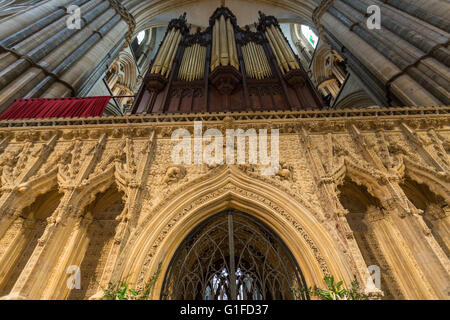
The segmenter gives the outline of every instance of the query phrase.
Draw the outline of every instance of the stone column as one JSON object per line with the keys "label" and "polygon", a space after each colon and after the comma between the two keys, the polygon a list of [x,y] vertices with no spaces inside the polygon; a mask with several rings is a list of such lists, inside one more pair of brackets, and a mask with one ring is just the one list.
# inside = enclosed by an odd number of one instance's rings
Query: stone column
{"label": "stone column", "polygon": [[[58,207],[51,217],[42,237],[39,239],[38,244],[16,283],[11,293],[12,296],[20,296],[37,299],[42,297],[43,292],[49,284],[49,279],[55,279],[55,275],[51,273],[56,263],[59,261],[61,252],[65,251],[64,245],[68,242],[67,232],[72,230],[76,223],[83,214],[84,207],[80,207],[80,203],[85,199],[81,199],[81,191],[85,189],[90,183],[86,180],[89,176],[93,167],[98,160],[103,150],[106,140],[106,135],[103,135],[96,144],[90,151],[80,167],[75,168],[77,173],[72,177],[66,175],[64,184],[60,185],[60,189],[65,191]],[[82,152],[80,147],[75,146],[73,152],[77,154]],[[79,146],[80,141],[74,143]],[[96,196],[91,194],[91,198]]]}
{"label": "stone column", "polygon": [[[144,201],[145,188],[148,176],[148,170],[150,166],[156,142],[156,132],[153,131],[140,153],[141,155],[136,167],[136,171],[133,175],[130,171],[127,175],[132,174],[131,179],[127,187],[127,198],[123,214],[119,217],[120,223],[117,228],[113,244],[111,248],[102,274],[99,281],[99,291],[89,299],[94,300],[103,298],[103,290],[100,288],[105,288],[114,276],[120,277],[121,274],[114,275],[112,271],[120,272],[117,267],[119,255],[122,253],[124,248],[137,225],[138,220],[142,207],[141,203]],[[116,170],[121,170],[119,162],[116,162]]]}
{"label": "stone column", "polygon": [[[419,297],[421,293],[429,298],[443,298],[442,294],[445,289],[442,284],[436,283],[435,278],[442,279],[448,277],[448,270],[449,266],[448,259],[443,259],[443,252],[439,252],[437,243],[429,239],[424,239],[424,234],[428,234],[429,230],[418,215],[418,211],[409,201],[399,185],[399,174],[392,170],[392,163],[386,154],[375,152],[373,143],[364,136],[355,125],[350,125],[349,131],[365,158],[374,168],[374,175],[378,175],[378,185],[371,187],[378,190],[378,194],[385,195],[380,199],[383,209],[381,213],[373,211],[375,219],[374,232],[381,237],[381,230],[392,239],[393,244],[389,245],[388,237],[378,238],[380,245],[387,250],[385,254],[389,264],[406,298],[414,299]],[[384,130],[379,129],[376,134],[381,149],[385,148]],[[410,273],[405,276],[403,268],[410,268]],[[407,283],[414,277],[413,285]],[[415,136],[411,130],[407,133]],[[416,285],[419,281],[423,286]],[[375,225],[381,228],[376,230]],[[405,128],[405,124],[399,124]],[[399,263],[403,265],[397,267]]]}
{"label": "stone column", "polygon": [[[412,33],[419,34],[412,29],[411,17],[395,10],[389,10],[385,9],[382,13],[382,22],[383,26],[381,30],[368,30],[366,20],[367,1],[358,2],[345,0],[336,0],[334,1],[323,1],[315,15],[315,21],[319,24],[318,29],[323,30],[322,35],[326,40],[331,41],[336,50],[350,61],[353,69],[358,72],[369,87],[377,88],[371,84],[373,77],[379,82],[378,89],[373,89],[376,95],[384,95],[384,100],[389,103],[400,103],[406,105],[441,105],[449,102],[448,85],[442,80],[441,71],[435,66],[447,61],[448,54],[444,55],[442,45],[444,41],[442,36],[446,32],[437,35],[436,30],[420,26],[425,33],[435,33],[433,38],[439,42],[434,45],[424,36],[425,41],[421,41],[418,37],[413,37]],[[425,45],[428,50],[420,54],[418,50],[425,50]],[[400,22],[404,24],[400,29]],[[405,24],[408,19],[410,24]]]}
{"label": "stone column", "polygon": [[[448,284],[450,281],[450,262],[444,251],[433,236],[430,229],[424,222],[421,210],[419,210],[410,202],[410,212],[405,212],[403,208],[398,204],[398,200],[394,200],[390,206],[390,211],[396,212],[391,214],[392,221],[398,229],[410,247],[414,252],[414,256],[420,269],[425,277],[430,287],[438,299],[448,299]],[[400,193],[401,188],[396,184]],[[406,195],[403,196],[406,200]]]}
{"label": "stone column", "polygon": [[14,265],[17,263],[20,258],[19,254],[21,254],[29,240],[33,235],[33,228],[34,222],[33,218],[28,218],[18,217],[10,227],[15,229],[15,234],[9,234],[9,232],[4,236],[9,236],[10,238],[5,248],[3,248],[3,253],[0,257],[0,292],[4,290],[5,285],[9,282],[11,273],[14,269]]}
{"label": "stone column", "polygon": [[[108,52],[118,43],[122,41],[124,35],[128,33],[128,40],[130,40],[134,31],[135,23],[133,18],[117,0],[94,0],[58,1],[54,0],[45,2],[19,14],[12,19],[0,22],[0,48],[4,51],[0,55],[0,111],[4,111],[16,98],[55,97],[63,97],[75,94]],[[66,23],[69,17],[65,8],[71,5],[81,6],[81,30],[69,29]],[[25,21],[25,17],[29,20],[20,27],[15,21]],[[32,11],[36,16],[31,16]]]}
{"label": "stone column", "polygon": [[[303,129],[299,136],[300,144],[310,165],[310,169],[318,183],[318,190],[320,194],[320,203],[324,212],[326,212],[326,218],[332,226],[337,228],[337,233],[339,237],[338,242],[345,248],[342,248],[348,258],[348,262],[353,270],[354,274],[364,290],[368,294],[377,296],[381,293],[376,288],[367,286],[370,275],[363,257],[349,225],[345,217],[346,211],[342,206],[339,200],[337,192],[337,183],[333,178],[327,177],[327,173],[320,157],[316,149],[311,141],[307,131]],[[329,134],[326,139],[332,139]],[[350,279],[354,275],[349,275]]]}

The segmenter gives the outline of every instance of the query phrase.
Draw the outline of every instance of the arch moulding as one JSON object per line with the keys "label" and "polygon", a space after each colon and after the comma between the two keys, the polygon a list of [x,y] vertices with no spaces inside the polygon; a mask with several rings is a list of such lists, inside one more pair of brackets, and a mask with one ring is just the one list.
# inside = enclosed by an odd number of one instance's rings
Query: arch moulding
{"label": "arch moulding", "polygon": [[247,175],[236,166],[225,166],[211,170],[212,175],[193,180],[165,198],[170,200],[158,206],[140,223],[126,247],[118,268],[123,276],[129,275],[132,282],[142,285],[152,277],[161,265],[161,272],[156,282],[152,298],[158,299],[166,271],[175,252],[186,236],[202,221],[226,209],[236,209],[253,216],[266,224],[279,235],[292,253],[302,271],[308,286],[322,283],[325,275],[332,274],[349,283],[352,279],[351,268],[340,253],[335,242],[311,210],[288,194],[268,183]]}

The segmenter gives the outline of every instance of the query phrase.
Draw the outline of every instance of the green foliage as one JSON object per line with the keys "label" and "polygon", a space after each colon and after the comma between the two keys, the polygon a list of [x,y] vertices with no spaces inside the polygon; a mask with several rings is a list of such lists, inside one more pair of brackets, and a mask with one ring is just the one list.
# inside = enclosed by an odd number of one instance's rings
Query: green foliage
{"label": "green foliage", "polygon": [[302,296],[307,295],[311,297],[315,297],[321,300],[369,300],[369,296],[363,293],[359,283],[355,277],[351,284],[351,289],[346,289],[343,285],[343,281],[336,283],[335,282],[334,276],[329,277],[327,275],[324,280],[328,288],[325,289],[319,288],[316,286],[308,288],[299,288],[293,289],[297,296]]}
{"label": "green foliage", "polygon": [[159,264],[157,271],[153,275],[149,282],[145,284],[142,289],[138,288],[134,288],[134,284],[127,281],[129,276],[116,282],[110,282],[104,292],[103,300],[148,300],[148,299],[159,276],[161,271],[161,264]]}

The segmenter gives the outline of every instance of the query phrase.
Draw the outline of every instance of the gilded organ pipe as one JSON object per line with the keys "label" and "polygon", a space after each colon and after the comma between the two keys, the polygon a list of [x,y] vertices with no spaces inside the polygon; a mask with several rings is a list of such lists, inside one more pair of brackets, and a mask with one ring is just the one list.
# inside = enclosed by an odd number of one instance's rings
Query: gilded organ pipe
{"label": "gilded organ pipe", "polygon": [[200,53],[198,61],[198,68],[196,76],[196,79],[202,79],[204,74],[205,69],[206,51],[206,47],[200,46],[199,44],[200,49]]}
{"label": "gilded organ pipe", "polygon": [[159,73],[161,70],[162,61],[166,54],[166,50],[168,45],[171,41],[172,38],[174,34],[174,29],[171,29],[166,36],[166,37],[161,47],[153,65],[151,71],[151,73]]}
{"label": "gilded organ pipe", "polygon": [[269,63],[262,46],[253,42],[250,42],[242,46],[242,50],[244,62],[245,63],[247,76],[254,79],[262,79],[267,78],[273,76],[270,68]]}
{"label": "gilded organ pipe", "polygon": [[259,79],[263,79],[264,77],[264,76],[262,68],[262,62],[260,59],[260,57],[256,49],[256,45],[252,42],[250,42],[250,44],[253,54],[255,58],[257,69],[257,78]]}
{"label": "gilded organ pipe", "polygon": [[223,67],[229,65],[230,60],[228,46],[227,36],[227,32],[225,18],[223,15],[220,18],[220,22],[219,26],[220,34],[219,33],[220,39],[219,38],[220,48],[220,63]]}
{"label": "gilded organ pipe", "polygon": [[200,72],[200,68],[202,56],[202,47],[198,44],[197,43],[198,50],[197,55],[196,66],[195,70],[194,79],[197,79],[198,75]]}
{"label": "gilded organ pipe", "polygon": [[193,58],[190,63],[191,63],[191,68],[188,80],[191,82],[194,77],[196,70],[196,65],[198,54],[198,45],[196,44],[194,44],[193,49]]}
{"label": "gilded organ pipe", "polygon": [[258,79],[257,62],[255,58],[254,54],[252,50],[251,43],[249,43],[248,48],[249,54],[252,64],[253,68],[253,72],[254,78],[256,78]]}
{"label": "gilded organ pipe", "polygon": [[206,55],[206,47],[200,45],[198,43],[186,48],[182,60],[181,66],[178,75],[178,79],[185,81],[193,81],[198,80],[203,78],[204,74],[205,63]]}
{"label": "gilded organ pipe", "polygon": [[272,71],[268,60],[263,47],[262,46],[258,46],[259,49],[263,58],[263,59],[265,66],[266,73],[270,78],[272,75]]}
{"label": "gilded organ pipe", "polygon": [[246,53],[249,69],[249,74],[251,78],[255,78],[254,66],[254,62],[250,54],[250,52],[247,44],[245,47],[245,55]]}
{"label": "gilded organ pipe", "polygon": [[191,81],[193,76],[194,70],[195,59],[197,48],[195,45],[192,47],[191,58],[189,62],[188,77],[188,81]]}
{"label": "gilded organ pipe", "polygon": [[291,70],[300,69],[299,63],[297,61],[293,52],[278,26],[272,25],[267,28],[265,33],[273,50],[278,63],[283,74]]}
{"label": "gilded organ pipe", "polygon": [[180,80],[184,80],[185,71],[187,64],[186,62],[188,58],[190,47],[186,47],[184,52],[181,64],[179,71],[178,77]]}
{"label": "gilded organ pipe", "polygon": [[166,58],[164,62],[161,74],[167,78],[169,76],[174,59],[180,42],[181,40],[181,33],[178,29],[171,44],[170,49]]}
{"label": "gilded organ pipe", "polygon": [[189,76],[188,80],[191,81],[192,81],[193,78],[195,73],[198,50],[198,48],[197,44],[194,44],[193,47],[193,57],[191,61],[190,60],[191,67]]}
{"label": "gilded organ pipe", "polygon": [[179,43],[179,42],[181,39],[181,33],[179,33],[174,40],[174,42],[171,49],[168,64],[165,65],[166,68],[164,73],[162,74],[164,75],[167,77],[168,77],[172,68],[173,63],[177,50]]}
{"label": "gilded organ pipe", "polygon": [[258,60],[259,70],[261,75],[261,79],[264,79],[266,75],[266,72],[263,58],[259,49],[260,46],[257,45],[253,43],[254,50]]}
{"label": "gilded organ pipe", "polygon": [[211,70],[213,70],[220,65],[220,47],[219,40],[220,36],[219,27],[219,21],[217,18],[214,26],[213,29],[213,44],[212,57]]}
{"label": "gilded organ pipe", "polygon": [[192,45],[191,56],[188,62],[188,66],[187,75],[187,80],[190,81],[193,67],[193,60],[195,56],[195,51],[196,47]]}
{"label": "gilded organ pipe", "polygon": [[171,70],[178,47],[181,40],[182,35],[179,29],[171,29],[168,33],[166,37],[156,58],[151,70],[151,73],[160,74],[168,78]]}
{"label": "gilded organ pipe", "polygon": [[223,15],[221,15],[220,18],[216,19],[212,31],[213,37],[212,42],[212,46],[211,69],[212,71],[219,66],[231,66],[238,70],[239,70],[239,61],[237,51],[234,28],[231,20]]}
{"label": "gilded organ pipe", "polygon": [[255,70],[255,75],[257,79],[262,79],[262,75],[260,69],[260,64],[257,56],[256,51],[254,48],[254,43],[250,41],[249,46],[251,52],[252,58],[254,62]]}
{"label": "gilded organ pipe", "polygon": [[198,74],[198,70],[200,61],[200,57],[201,47],[199,44],[196,44],[196,54],[194,62],[194,68],[192,76],[192,80],[196,79]]}
{"label": "gilded organ pipe", "polygon": [[189,47],[188,57],[186,61],[186,68],[184,78],[185,76],[185,80],[188,80],[191,64],[194,49],[191,45],[191,47]]}
{"label": "gilded organ pipe", "polygon": [[199,46],[200,45],[196,44],[194,46],[194,56],[192,62],[191,61],[192,66],[190,75],[189,79],[191,82],[194,78],[196,73],[197,61],[198,63]]}
{"label": "gilded organ pipe", "polygon": [[192,59],[194,48],[195,47],[191,46],[188,51],[188,56],[186,60],[186,64],[184,76],[185,80],[188,81],[188,79],[190,71]]}
{"label": "gilded organ pipe", "polygon": [[177,35],[176,36],[176,31],[174,31],[172,36],[164,53],[164,55],[162,58],[161,72],[159,73],[163,74],[168,65],[170,57],[171,51],[173,47],[174,42]]}
{"label": "gilded organ pipe", "polygon": [[239,64],[237,55],[237,51],[235,38],[234,29],[229,19],[227,19],[226,23],[227,27],[228,47],[229,54],[230,60],[230,64],[235,68],[239,70]]}
{"label": "gilded organ pipe", "polygon": [[185,80],[188,80],[189,71],[189,67],[190,69],[193,53],[193,46],[189,47],[188,57],[186,61],[186,68],[184,78],[185,76]]}
{"label": "gilded organ pipe", "polygon": [[246,48],[247,47],[243,46],[240,48],[242,49],[242,53],[245,67],[247,76],[250,77],[251,72],[249,62],[247,58]]}
{"label": "gilded organ pipe", "polygon": [[279,28],[273,25],[271,26],[274,33],[277,35],[280,42],[284,47],[284,51],[286,55],[286,58],[288,62],[291,69],[299,69],[300,67],[289,44],[287,41]]}
{"label": "gilded organ pipe", "polygon": [[182,61],[179,72],[179,79],[184,80],[186,79],[184,77],[186,72],[187,60],[189,55],[190,47],[187,47],[184,52]]}
{"label": "gilded organ pipe", "polygon": [[171,44],[173,41],[174,36],[175,38],[175,31],[176,30],[172,29],[170,35],[170,37],[165,42],[165,46],[161,52],[160,53],[160,60],[159,64],[156,65],[157,69],[156,67],[155,73],[160,73],[162,72],[162,68],[166,57],[168,54],[168,50],[169,52]]}
{"label": "gilded organ pipe", "polygon": [[[289,54],[286,48],[284,39],[282,39],[277,31],[277,30],[272,24],[269,28],[270,32],[271,30],[272,35],[279,47],[282,55],[282,61],[285,61],[289,67],[290,67],[291,67]],[[288,69],[285,71],[289,71],[289,68]]]}
{"label": "gilded organ pipe", "polygon": [[284,74],[285,72],[283,65],[280,59],[279,54],[277,51],[277,48],[273,42],[271,35],[266,31],[266,35],[273,52],[278,64],[280,67],[281,72]]}
{"label": "gilded organ pipe", "polygon": [[270,40],[271,45],[274,50],[274,52],[277,57],[278,63],[279,63],[283,73],[288,72],[289,70],[289,66],[281,48],[280,47],[277,40],[275,38],[270,28],[267,28],[266,34]]}

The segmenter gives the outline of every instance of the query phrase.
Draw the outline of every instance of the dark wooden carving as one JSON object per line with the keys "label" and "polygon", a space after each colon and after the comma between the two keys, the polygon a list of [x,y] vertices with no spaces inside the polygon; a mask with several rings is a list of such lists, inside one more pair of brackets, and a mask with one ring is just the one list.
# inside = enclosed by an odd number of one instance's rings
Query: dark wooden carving
{"label": "dark wooden carving", "polygon": [[229,66],[219,66],[210,74],[209,78],[212,85],[223,95],[231,95],[236,88],[240,82],[242,78],[240,72],[233,67]]}

